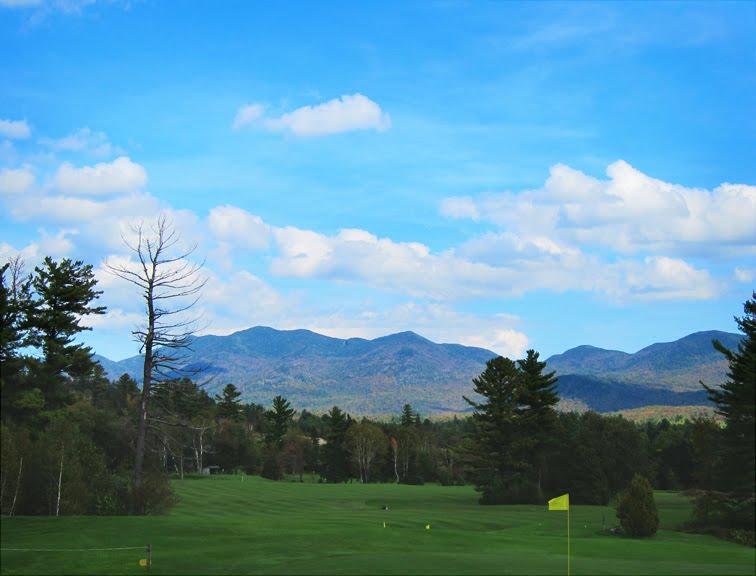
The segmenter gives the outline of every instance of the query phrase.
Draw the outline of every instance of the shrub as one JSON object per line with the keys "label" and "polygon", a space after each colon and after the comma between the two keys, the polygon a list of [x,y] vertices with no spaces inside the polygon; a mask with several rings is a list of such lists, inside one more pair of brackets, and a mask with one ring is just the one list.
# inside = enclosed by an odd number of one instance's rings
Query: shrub
{"label": "shrub", "polygon": [[646,478],[636,473],[626,488],[619,494],[616,514],[620,521],[623,531],[634,537],[648,537],[654,535],[658,529],[659,521],[657,509],[654,499],[652,487]]}
{"label": "shrub", "polygon": [[142,484],[139,488],[132,488],[131,496],[133,513],[139,515],[159,514],[165,512],[176,502],[176,498],[173,492],[169,475],[161,471],[146,471],[144,477]]}
{"label": "shrub", "polygon": [[721,538],[731,540],[747,546],[754,546],[754,532],[753,528],[756,523],[756,500],[753,495],[748,495],[711,491],[699,492],[695,497],[692,517],[686,527],[692,531],[711,534]]}

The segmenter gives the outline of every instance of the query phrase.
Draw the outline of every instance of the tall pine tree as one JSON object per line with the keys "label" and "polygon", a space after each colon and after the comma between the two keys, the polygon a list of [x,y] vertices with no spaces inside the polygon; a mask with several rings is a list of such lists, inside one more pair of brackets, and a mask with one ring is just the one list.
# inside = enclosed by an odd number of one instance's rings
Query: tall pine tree
{"label": "tall pine tree", "polygon": [[545,450],[553,433],[555,418],[553,407],[558,401],[553,373],[544,374],[545,363],[539,361],[537,352],[529,350],[526,359],[519,361],[519,368],[511,359],[500,357],[489,360],[483,373],[473,380],[475,392],[485,399],[482,403],[463,397],[475,410],[473,420],[475,424],[475,453],[473,457],[477,471],[476,485],[482,493],[481,502],[485,504],[539,502],[542,498],[540,483],[542,470],[545,465]]}
{"label": "tall pine tree", "polygon": [[290,423],[297,410],[292,409],[288,400],[279,395],[273,399],[273,405],[272,410],[268,412],[268,418],[270,422],[270,428],[268,436],[268,440],[270,444],[280,449],[287,431]]}
{"label": "tall pine tree", "polygon": [[522,455],[528,463],[530,480],[535,482],[540,490],[544,473],[547,453],[555,448],[554,432],[557,418],[554,407],[558,404],[559,398],[556,385],[557,379],[554,372],[544,373],[547,363],[539,361],[539,353],[531,349],[526,352],[526,359],[517,361],[521,372],[523,387],[524,420],[522,432],[528,441],[527,453]]}
{"label": "tall pine tree", "polygon": [[520,471],[525,467],[525,463],[516,460],[521,440],[517,432],[520,418],[520,408],[524,395],[524,389],[521,374],[514,362],[508,358],[498,357],[488,361],[482,374],[473,380],[474,391],[484,398],[484,402],[476,402],[466,397],[463,399],[474,408],[475,437],[476,482],[478,490],[482,492],[481,503],[503,503],[507,501],[511,485]]}
{"label": "tall pine tree", "polygon": [[745,335],[736,352],[729,351],[717,340],[713,341],[713,346],[726,357],[729,363],[728,381],[718,389],[712,388],[702,383],[708,394],[709,399],[717,406],[717,412],[724,416],[726,425],[723,432],[724,450],[721,456],[721,486],[727,490],[749,494],[756,492],[755,467],[756,424],[755,419],[756,395],[756,291],[744,304],[745,316],[735,319],[740,329]]}

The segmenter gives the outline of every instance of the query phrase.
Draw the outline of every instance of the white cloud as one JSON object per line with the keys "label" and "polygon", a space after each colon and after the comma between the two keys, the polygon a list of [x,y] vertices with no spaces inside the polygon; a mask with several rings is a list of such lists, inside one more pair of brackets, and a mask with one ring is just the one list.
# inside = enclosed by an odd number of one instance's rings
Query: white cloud
{"label": "white cloud", "polygon": [[54,258],[64,258],[70,256],[74,249],[74,242],[68,237],[79,233],[77,229],[61,229],[55,234],[49,234],[45,229],[40,230],[41,238],[38,243],[40,252],[46,256],[50,256]]}
{"label": "white cloud", "polygon": [[271,269],[274,274],[287,275],[301,277],[313,276],[324,272],[331,256],[331,249],[329,239],[318,233],[293,227],[286,227],[274,230],[274,236],[281,255],[273,261]]}
{"label": "white cloud", "polygon": [[24,261],[27,272],[31,271],[34,267],[41,264],[44,257],[49,256],[56,258],[70,257],[75,246],[69,237],[79,233],[74,229],[62,229],[54,234],[50,234],[44,229],[39,230],[40,237],[19,250],[8,243],[0,243],[0,265],[6,262],[10,258],[20,255]]}
{"label": "white cloud", "polygon": [[30,167],[26,166],[18,169],[0,169],[0,194],[10,194],[8,195],[22,194],[33,189],[35,182],[35,177]]}
{"label": "white cloud", "polygon": [[0,119],[0,137],[7,138],[14,140],[20,140],[31,136],[31,129],[25,120],[8,120]]}
{"label": "white cloud", "polygon": [[267,248],[270,242],[271,234],[270,226],[264,223],[261,218],[233,205],[223,205],[211,209],[208,218],[208,226],[218,239],[229,242],[235,246],[247,249],[258,249]]}
{"label": "white cloud", "polygon": [[352,95],[344,95],[339,98],[314,106],[304,106],[277,118],[267,118],[262,121],[269,130],[289,132],[298,136],[316,136],[340,133],[358,130],[371,130],[384,131],[389,129],[391,123],[389,115],[382,110],[379,105],[360,93]]}
{"label": "white cloud", "polygon": [[27,272],[35,266],[41,260],[39,246],[36,242],[31,242],[19,250],[10,244],[5,242],[0,242],[0,265],[2,265],[12,258],[19,256],[24,260],[25,266]]}
{"label": "white cloud", "polygon": [[237,130],[248,125],[253,124],[262,117],[265,111],[266,107],[264,104],[254,103],[256,104],[247,104],[240,107],[232,123],[232,129]]}
{"label": "white cloud", "polygon": [[[104,315],[89,315],[82,318],[80,325],[98,330],[111,331],[131,331],[135,327],[144,324],[144,314],[139,312],[126,312],[120,308],[108,307]],[[104,305],[99,299],[96,305]]]}
{"label": "white cloud", "polygon": [[[344,229],[332,237],[311,231],[288,227],[274,231],[278,254],[272,261],[271,270],[275,275],[298,277],[320,277],[352,281],[394,292],[438,300],[446,300],[484,296],[507,296],[542,287],[562,290],[574,287],[590,288],[590,277],[585,275],[586,259],[565,251],[563,257],[544,261],[517,259],[517,254],[510,254],[509,259],[493,265],[460,257],[453,251],[434,253],[425,245],[413,242],[395,242],[390,239],[379,238],[363,230]],[[565,284],[564,269],[568,265],[573,271],[573,279]]]}
{"label": "white cloud", "polygon": [[79,152],[83,152],[91,154],[95,156],[110,156],[121,151],[112,146],[104,132],[95,132],[87,127],[85,127],[77,131],[62,138],[56,139],[45,137],[39,139],[40,143],[52,149],[60,151]]}
{"label": "white cloud", "polygon": [[259,324],[280,326],[285,318],[297,317],[295,300],[282,294],[262,279],[246,270],[240,270],[224,278],[210,272],[208,282],[203,290],[199,308],[208,323],[208,327],[202,333],[227,334]]}
{"label": "white cloud", "polygon": [[[87,229],[101,230],[103,223],[112,229],[112,222],[120,220],[125,221],[151,217],[160,211],[159,203],[154,197],[146,193],[133,193],[128,195],[105,199],[100,198],[96,199],[59,195],[28,195],[16,198],[12,204],[10,210],[14,217],[20,220],[29,220],[35,218],[43,218],[64,224],[89,222]],[[114,231],[118,232],[117,225]]]}
{"label": "white cloud", "polygon": [[447,216],[472,218],[476,215],[500,226],[507,232],[523,237],[536,235],[550,238],[558,244],[568,244],[597,248],[607,248],[628,254],[649,252],[653,253],[704,256],[716,253],[723,255],[756,254],[756,186],[725,183],[710,191],[669,183],[647,176],[620,159],[607,167],[608,180],[597,179],[559,163],[551,168],[549,177],[542,188],[515,193],[510,192],[486,195],[473,199],[448,198],[441,205],[441,212]]}
{"label": "white cloud", "polygon": [[609,267],[619,273],[619,281],[613,282],[605,281],[610,275],[605,276],[601,283],[609,295],[619,300],[639,300],[644,301],[657,300],[702,300],[716,297],[722,289],[711,277],[708,271],[695,268],[683,260],[666,257],[645,257],[642,262],[634,261],[621,261]]}
{"label": "white cloud", "polygon": [[275,244],[278,251],[270,264],[273,275],[303,278],[315,277],[354,282],[392,292],[439,301],[445,301],[483,297],[505,297],[518,296],[535,290],[595,292],[617,300],[705,299],[716,296],[722,290],[706,270],[696,269],[684,260],[658,256],[637,260],[627,259],[609,263],[595,255],[587,254],[573,246],[561,244],[547,237],[521,237],[509,233],[484,235],[452,250],[434,253],[424,244],[379,238],[363,230],[346,229],[330,237],[313,231],[288,227],[274,229]]}
{"label": "white cloud", "polygon": [[460,344],[485,348],[489,349],[498,353],[503,356],[518,359],[524,357],[525,352],[528,348],[530,341],[528,337],[523,333],[513,329],[494,329],[489,330],[489,334],[482,334],[462,335],[459,341]]}
{"label": "white cloud", "polygon": [[76,168],[68,162],[63,163],[59,168],[54,178],[55,187],[59,190],[66,193],[92,195],[123,193],[138,190],[145,186],[147,182],[147,174],[143,167],[133,162],[128,157],[122,156],[110,162],[99,163],[92,166],[85,166],[81,168]]}

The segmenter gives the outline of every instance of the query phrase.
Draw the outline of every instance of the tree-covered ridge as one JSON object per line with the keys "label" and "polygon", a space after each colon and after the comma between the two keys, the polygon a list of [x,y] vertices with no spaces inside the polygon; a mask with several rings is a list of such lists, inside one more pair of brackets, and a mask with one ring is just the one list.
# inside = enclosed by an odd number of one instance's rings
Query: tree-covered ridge
{"label": "tree-covered ridge", "polygon": [[[282,394],[297,408],[325,412],[335,403],[353,413],[377,416],[389,416],[400,411],[407,401],[428,415],[463,414],[470,410],[461,398],[468,392],[470,382],[496,354],[488,350],[453,344],[437,344],[409,331],[372,340],[331,338],[305,330],[281,331],[264,327],[255,327],[226,336],[204,336],[193,339],[187,365],[217,378],[208,391],[219,394],[222,383],[232,383],[240,390],[245,401],[264,403],[277,394]],[[742,336],[721,332],[705,332],[688,336],[672,343],[653,345],[633,355],[587,347],[579,347],[546,360],[550,370],[556,370],[561,377],[558,384],[563,409],[589,409],[604,412],[654,405],[699,405],[707,403],[706,393],[696,384],[700,380],[724,384],[727,364],[711,346],[711,338],[717,338],[734,349]],[[112,379],[125,372],[138,380],[142,362],[138,356],[116,363],[97,357]],[[612,355],[620,355],[629,371],[609,370]]]}

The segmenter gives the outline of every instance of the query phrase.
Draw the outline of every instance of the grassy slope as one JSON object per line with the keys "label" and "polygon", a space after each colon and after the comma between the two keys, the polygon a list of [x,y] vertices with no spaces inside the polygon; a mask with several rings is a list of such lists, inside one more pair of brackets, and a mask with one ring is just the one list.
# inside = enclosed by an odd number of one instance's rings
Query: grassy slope
{"label": "grassy slope", "polygon": [[[140,550],[83,553],[15,552],[7,548],[75,548],[131,546],[149,542],[153,545],[153,574],[564,574],[566,570],[566,514],[532,506],[480,507],[471,487],[372,485],[333,485],[274,483],[254,477],[212,477],[175,483],[181,501],[168,516],[140,518],[126,517],[2,518],[2,574],[139,574]],[[615,523],[611,508],[576,506],[571,511],[572,574],[754,574],[754,550],[704,536],[685,534],[668,530],[685,519],[690,509],[686,499],[667,492],[657,494],[663,526],[655,538],[637,541],[600,533],[604,513],[609,526]]]}

